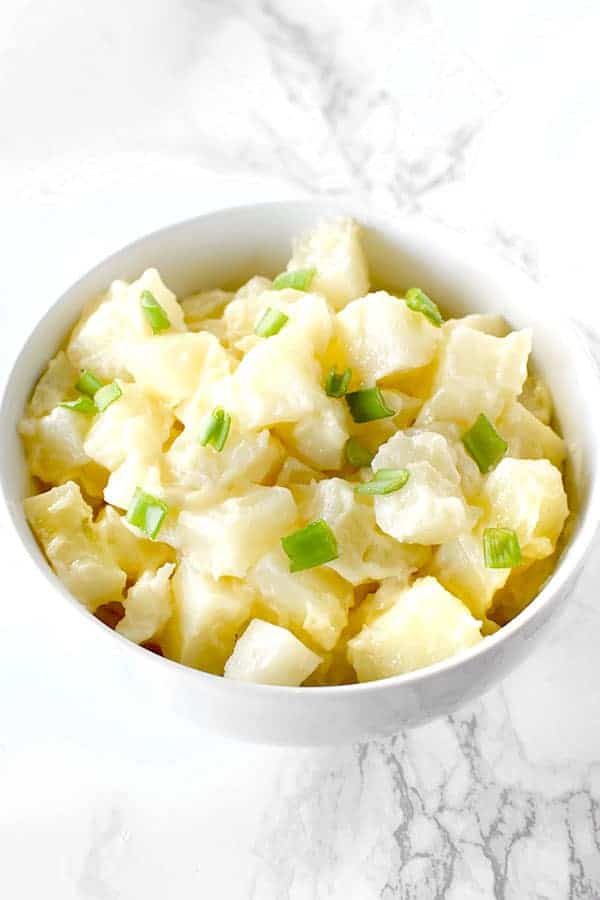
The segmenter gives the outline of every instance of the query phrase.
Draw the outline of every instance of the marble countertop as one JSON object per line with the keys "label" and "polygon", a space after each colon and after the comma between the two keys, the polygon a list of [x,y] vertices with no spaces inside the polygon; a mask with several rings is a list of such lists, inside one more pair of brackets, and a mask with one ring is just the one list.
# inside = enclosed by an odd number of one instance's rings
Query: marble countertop
{"label": "marble countertop", "polygon": [[[600,130],[598,119],[600,7],[591,0],[511,0],[499,5],[468,0],[362,0],[361,4],[318,0],[153,0],[105,0],[100,4],[5,1],[0,8],[0,235],[2,247],[1,373],[6,374],[16,348],[47,304],[80,273],[121,244],[163,224],[212,208],[246,201],[312,196],[349,197],[389,214],[418,212],[482,241],[561,293],[592,341],[600,322],[597,285]],[[227,743],[154,713],[151,696],[142,710],[123,691],[105,690],[101,672],[75,670],[68,641],[53,629],[52,608],[13,562],[14,538],[2,522],[3,600],[0,621],[0,874],[7,898],[102,900],[210,897],[228,900],[460,900],[600,897],[600,611],[597,599],[600,553],[593,559],[571,603],[544,646],[498,688],[456,714],[390,740],[333,750],[283,749]]]}

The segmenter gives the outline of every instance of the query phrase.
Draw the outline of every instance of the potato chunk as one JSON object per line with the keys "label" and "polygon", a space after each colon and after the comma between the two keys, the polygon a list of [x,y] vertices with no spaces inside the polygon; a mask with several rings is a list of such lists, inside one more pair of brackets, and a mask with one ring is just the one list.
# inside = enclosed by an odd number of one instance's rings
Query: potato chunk
{"label": "potato chunk", "polygon": [[98,542],[106,551],[120,568],[124,570],[130,580],[136,581],[147,571],[154,572],[174,557],[173,551],[170,547],[158,540],[154,541],[136,536],[125,523],[124,518],[111,506],[106,506],[100,511],[94,526],[95,535]]}
{"label": "potato chunk", "polygon": [[375,516],[379,528],[399,541],[422,544],[436,544],[446,542],[472,526],[472,515],[462,495],[460,480],[451,447],[442,435],[431,432],[414,431],[410,433],[399,432],[380,448],[372,463],[373,472],[383,468],[399,469],[406,468],[410,474],[408,482],[399,490],[390,494],[374,497]]}
{"label": "potato chunk", "polygon": [[277,547],[261,558],[247,575],[247,582],[259,595],[259,605],[276,617],[277,623],[292,630],[303,639],[307,638],[325,650],[332,649],[347,622],[347,613],[352,597],[350,586],[334,573],[322,567],[302,572],[291,573],[288,559],[281,548]]}
{"label": "potato chunk", "polygon": [[565,447],[564,442],[553,429],[546,425],[537,417],[518,401],[509,404],[497,423],[497,430],[508,444],[507,456],[528,459],[538,459],[547,458],[555,467],[560,467],[565,457]]}
{"label": "potato chunk", "polygon": [[324,393],[322,399],[312,415],[292,425],[280,425],[277,430],[288,447],[296,454],[310,465],[322,470],[338,470],[344,465],[344,448],[349,435],[350,426],[349,417],[343,405],[337,400],[329,398]]}
{"label": "potato chunk", "polygon": [[487,478],[483,491],[483,499],[488,509],[486,520],[490,526],[510,528],[517,533],[523,557],[529,560],[542,558],[552,554],[568,514],[568,505],[560,471],[546,459],[532,460],[504,458]]}
{"label": "potato chunk", "polygon": [[118,632],[132,641],[139,644],[152,638],[163,628],[169,619],[172,611],[172,603],[170,578],[175,568],[174,563],[166,563],[156,572],[146,571],[129,590],[124,601],[125,615],[115,627]]}
{"label": "potato chunk", "polygon": [[111,471],[115,470],[133,453],[141,459],[152,460],[159,455],[163,444],[168,438],[173,418],[168,408],[157,399],[150,396],[137,385],[123,382],[118,382],[123,395],[108,407],[102,414],[95,417],[94,422],[84,442],[84,450],[90,458]]}
{"label": "potato chunk", "polygon": [[506,403],[517,398],[527,377],[527,362],[531,347],[531,330],[514,332],[505,337],[496,337],[462,325],[453,329],[449,334],[441,355],[431,397],[424,405],[417,419],[417,425],[426,425],[432,421],[452,421],[469,428],[480,413],[484,412],[490,420],[495,421]]}
{"label": "potato chunk", "polygon": [[237,642],[233,654],[226,662],[224,673],[225,677],[235,680],[275,685],[298,686],[313,672],[322,661],[320,657],[304,645],[288,630],[259,619],[253,619]]}
{"label": "potato chunk", "polygon": [[347,352],[348,363],[360,376],[366,385],[372,385],[381,378],[402,373],[425,366],[434,358],[442,337],[441,331],[429,322],[425,316],[409,309],[405,302],[383,291],[379,291],[350,303],[337,316],[339,337]]}
{"label": "potato chunk", "polygon": [[410,575],[427,562],[430,554],[428,548],[415,545],[402,544],[377,528],[372,504],[355,495],[352,485],[340,478],[329,478],[298,490],[300,498],[299,508],[303,521],[308,522],[323,518],[335,534],[339,553],[339,557],[325,565],[354,585],[385,578],[394,575],[408,581]]}
{"label": "potato chunk", "polygon": [[84,441],[91,424],[92,417],[57,405],[50,413],[39,418],[27,417],[20,421],[19,430],[24,442],[31,473],[46,483],[57,484],[79,477],[80,470],[92,461],[84,450]]}
{"label": "potato chunk", "polygon": [[208,572],[216,579],[223,576],[243,577],[251,566],[289,531],[293,529],[297,516],[296,506],[288,488],[255,486],[241,496],[229,498],[218,504],[199,512],[182,511],[178,520],[177,540],[180,550],[192,560],[193,564],[198,570]]}
{"label": "potato chunk", "polygon": [[210,289],[187,297],[181,301],[181,306],[184,316],[185,323],[189,331],[194,332],[202,331],[206,320],[212,320],[223,313],[224,308],[234,297],[233,292],[216,289]]}
{"label": "potato chunk", "polygon": [[198,438],[200,424],[190,425],[176,439],[163,457],[164,481],[170,492],[181,494],[177,505],[184,506],[191,491],[196,492],[195,501],[201,500],[207,503],[218,499],[228,492],[240,493],[250,484],[260,482],[279,467],[285,453],[280,442],[267,430],[240,432],[237,421],[233,421],[228,439],[222,452],[216,452],[213,447],[200,445]]}
{"label": "potato chunk", "polygon": [[476,618],[484,620],[492,605],[495,593],[505,585],[511,573],[511,569],[495,569],[486,567],[483,555],[483,528],[479,527],[474,533],[466,532],[443,544],[435,551],[429,572],[449,591],[458,597],[465,603]]}
{"label": "potato chunk", "polygon": [[268,279],[260,276],[256,276],[251,279],[236,292],[233,298],[227,305],[223,314],[223,320],[225,328],[225,338],[228,345],[233,347],[240,340],[254,333],[254,329],[256,322],[266,305],[262,299],[265,292],[270,289],[272,282]]}
{"label": "potato chunk", "polygon": [[79,372],[70,362],[64,351],[60,351],[51,361],[37,383],[29,403],[29,410],[33,416],[40,417],[50,412],[62,401],[75,398],[77,394],[75,385],[79,377]]}
{"label": "potato chunk", "polygon": [[226,660],[230,657],[239,633],[251,616],[253,594],[245,585],[234,579],[223,579],[217,582],[208,575],[198,572],[185,557],[180,562],[172,579],[173,601],[173,614],[162,636],[161,646],[166,655],[177,662],[215,674],[222,674]]}
{"label": "potato chunk", "polygon": [[398,675],[433,664],[474,645],[481,640],[480,628],[481,623],[474,619],[461,601],[443,588],[435,578],[428,577],[417,580],[411,587],[399,591],[395,603],[385,612],[361,630],[358,635],[348,642],[348,654],[360,682]]}
{"label": "potato chunk", "polygon": [[121,600],[127,575],[111,558],[96,540],[92,522],[92,509],[83,499],[78,484],[68,482],[63,485],[24,500],[25,512],[29,523],[55,572],[70,592],[93,612],[99,606],[109,602]]}
{"label": "potato chunk", "polygon": [[78,369],[89,369],[101,379],[110,381],[117,377],[126,379],[129,375],[128,362],[129,350],[133,342],[145,337],[152,337],[152,329],[141,307],[141,293],[148,289],[164,309],[171,323],[170,331],[185,331],[185,325],[182,311],[174,295],[163,283],[156,269],[147,269],[138,280],[129,285],[121,281],[113,282],[108,292],[90,306],[73,331],[67,347],[67,355],[71,363]]}
{"label": "potato chunk", "polygon": [[340,309],[350,301],[365,295],[369,289],[369,279],[366,259],[360,243],[360,231],[356,222],[350,219],[339,219],[332,222],[325,222],[295,242],[293,255],[287,266],[288,271],[304,268],[315,267],[316,273],[311,284],[311,290],[324,295],[335,309]]}
{"label": "potato chunk", "polygon": [[545,383],[536,375],[530,374],[524,384],[523,389],[519,398],[519,402],[525,407],[537,418],[546,425],[550,425],[552,417],[553,407],[551,395],[549,390]]}
{"label": "potato chunk", "polygon": [[128,367],[138,386],[143,390],[172,406],[191,396],[201,382],[203,391],[212,382],[230,373],[229,357],[216,338],[207,332],[159,334],[133,344],[130,348],[127,361]]}

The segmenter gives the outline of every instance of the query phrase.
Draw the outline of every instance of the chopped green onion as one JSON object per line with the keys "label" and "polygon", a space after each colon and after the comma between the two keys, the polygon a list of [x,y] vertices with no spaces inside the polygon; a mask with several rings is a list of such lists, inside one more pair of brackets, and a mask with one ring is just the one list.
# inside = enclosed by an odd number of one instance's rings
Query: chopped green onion
{"label": "chopped green onion", "polygon": [[152,329],[153,333],[158,333],[169,328],[171,325],[168,315],[152,293],[148,290],[143,290],[140,295],[141,301],[141,306]]}
{"label": "chopped green onion", "polygon": [[316,268],[310,267],[311,268],[300,269],[281,273],[274,279],[272,288],[275,290],[290,288],[301,291],[308,291],[316,272]]}
{"label": "chopped green onion", "polygon": [[93,400],[87,395],[82,395],[75,400],[61,402],[59,406],[89,415],[96,414],[97,410]]}
{"label": "chopped green onion", "polygon": [[343,373],[339,374],[333,366],[327,376],[325,383],[325,391],[328,396],[336,398],[341,398],[346,394],[349,386],[352,375],[352,370],[348,367]]}
{"label": "chopped green onion", "polygon": [[409,470],[404,469],[381,469],[374,473],[374,478],[370,481],[356,485],[355,490],[356,493],[371,495],[385,495],[396,491],[402,488],[407,482],[410,476]]}
{"label": "chopped green onion", "polygon": [[357,390],[356,391],[346,395],[346,401],[353,419],[357,423],[363,423],[395,415],[395,410],[387,408],[382,393],[378,387]]}
{"label": "chopped green onion", "polygon": [[345,456],[348,463],[353,466],[358,468],[370,465],[375,455],[365,447],[354,437],[350,437],[345,444]]}
{"label": "chopped green onion", "polygon": [[496,465],[508,449],[508,445],[497,432],[487,417],[482,413],[478,417],[472,427],[463,435],[461,439],[466,449],[476,463],[481,473],[485,474]]}
{"label": "chopped green onion", "polygon": [[231,426],[231,416],[218,406],[206,419],[199,437],[199,441],[202,446],[210,444],[219,452],[223,451]]}
{"label": "chopped green onion", "polygon": [[81,375],[75,386],[78,391],[92,398],[93,398],[96,392],[103,386],[103,382],[98,379],[93,373],[88,370],[83,370]]}
{"label": "chopped green onion", "polygon": [[336,559],[339,554],[335,536],[326,522],[321,519],[313,522],[301,529],[281,539],[282,546],[290,561],[290,572],[296,572],[315,567]]}
{"label": "chopped green onion", "polygon": [[127,520],[142,531],[149,539],[155,539],[168,512],[167,504],[137,487],[127,512]]}
{"label": "chopped green onion", "polygon": [[268,337],[276,335],[283,327],[287,322],[289,317],[282,312],[269,306],[255,327],[255,334],[262,337]]}
{"label": "chopped green onion", "polygon": [[486,568],[512,568],[518,566],[521,562],[521,550],[517,534],[512,529],[500,528],[485,528],[483,535],[483,549]]}
{"label": "chopped green onion", "polygon": [[415,312],[420,313],[426,317],[434,326],[441,327],[444,321],[439,309],[435,302],[430,299],[420,288],[411,288],[405,292],[405,300],[408,308]]}
{"label": "chopped green onion", "polygon": [[122,391],[120,387],[115,381],[100,388],[94,396],[94,402],[99,412],[102,412],[116,400],[122,396]]}

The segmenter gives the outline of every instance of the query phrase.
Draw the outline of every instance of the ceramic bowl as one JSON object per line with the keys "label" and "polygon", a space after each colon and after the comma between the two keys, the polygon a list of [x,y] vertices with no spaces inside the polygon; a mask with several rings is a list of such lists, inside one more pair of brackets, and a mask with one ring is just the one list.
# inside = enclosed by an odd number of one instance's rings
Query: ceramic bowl
{"label": "ceramic bowl", "polygon": [[[155,716],[164,708],[175,709],[204,728],[232,737],[282,744],[334,744],[390,734],[450,711],[481,693],[512,671],[545,637],[547,624],[566,606],[591,545],[600,513],[598,461],[600,445],[596,411],[598,375],[587,350],[565,318],[557,318],[545,293],[522,274],[433,224],[404,218],[377,219],[359,210],[324,204],[275,203],[225,209],[175,224],[138,240],[97,265],[53,303],[25,343],[8,378],[0,412],[0,481],[10,517],[25,550],[19,565],[37,567],[57,614],[53,648],[62,640],[76,643],[86,666],[94,666],[105,684],[107,677],[135,699],[151,697]],[[513,328],[533,327],[535,364],[552,391],[558,424],[568,445],[570,501],[576,512],[568,541],[552,577],[535,600],[508,625],[470,650],[424,670],[371,683],[323,688],[290,688],[238,683],[189,669],[137,647],[93,618],[67,591],[52,572],[27,525],[22,506],[27,484],[26,466],[16,427],[33,385],[90,298],[103,291],[113,279],[134,280],[146,267],[155,266],[179,297],[213,286],[235,286],[254,274],[272,275],[285,267],[293,238],[324,218],[341,214],[352,215],[361,223],[373,284],[403,290],[416,283],[434,297],[446,314],[501,313]]]}

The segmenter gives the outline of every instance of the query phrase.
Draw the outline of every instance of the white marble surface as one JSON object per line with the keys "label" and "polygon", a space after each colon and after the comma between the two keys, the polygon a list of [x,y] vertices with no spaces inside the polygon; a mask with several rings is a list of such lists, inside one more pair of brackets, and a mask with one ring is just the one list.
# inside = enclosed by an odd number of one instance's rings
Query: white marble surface
{"label": "white marble surface", "polygon": [[[592,0],[506,0],[501,4],[415,0],[263,0],[107,0],[97,3],[4,0],[0,7],[0,111],[1,367],[5,373],[17,346],[47,303],[78,274],[115,247],[164,223],[232,202],[317,194],[348,195],[392,213],[414,210],[465,231],[560,290],[572,313],[590,328],[600,325],[597,287],[600,132],[598,117],[600,7]],[[128,701],[127,690],[106,692],[102,671],[87,671],[64,636],[53,630],[52,608],[13,564],[14,544],[3,523],[3,597],[0,621],[0,877],[4,897],[73,900],[224,898],[228,900],[372,900],[596,898],[600,896],[600,613],[597,597],[600,555],[592,562],[573,601],[545,646],[499,688],[456,715],[387,741],[335,750],[290,750],[228,744],[155,714],[150,696],[143,710]]]}

